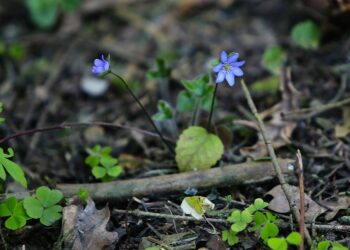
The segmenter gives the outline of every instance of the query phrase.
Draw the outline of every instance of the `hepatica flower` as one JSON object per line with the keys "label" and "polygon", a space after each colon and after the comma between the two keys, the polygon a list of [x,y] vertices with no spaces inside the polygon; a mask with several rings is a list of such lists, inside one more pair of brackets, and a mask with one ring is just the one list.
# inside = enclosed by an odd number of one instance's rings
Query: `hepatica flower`
{"label": "hepatica flower", "polygon": [[232,87],[235,83],[235,77],[238,76],[243,76],[244,73],[240,67],[244,65],[246,61],[237,61],[239,56],[239,54],[237,53],[233,53],[227,54],[226,51],[222,51],[220,55],[220,63],[217,65],[213,67],[213,71],[217,73],[216,83],[221,83],[225,81]]}
{"label": "hepatica flower", "polygon": [[92,73],[95,75],[100,75],[100,74],[109,72],[110,71],[109,67],[110,69],[109,61],[104,59],[104,57],[105,56],[101,55],[101,59],[94,59],[92,69]]}

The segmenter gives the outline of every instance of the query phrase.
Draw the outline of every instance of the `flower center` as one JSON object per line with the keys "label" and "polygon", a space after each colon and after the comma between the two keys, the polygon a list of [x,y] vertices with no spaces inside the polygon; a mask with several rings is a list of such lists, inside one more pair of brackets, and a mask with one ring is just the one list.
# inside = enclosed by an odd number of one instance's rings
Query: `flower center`
{"label": "flower center", "polygon": [[225,70],[230,70],[231,68],[232,67],[228,64],[224,64],[224,66],[223,66]]}

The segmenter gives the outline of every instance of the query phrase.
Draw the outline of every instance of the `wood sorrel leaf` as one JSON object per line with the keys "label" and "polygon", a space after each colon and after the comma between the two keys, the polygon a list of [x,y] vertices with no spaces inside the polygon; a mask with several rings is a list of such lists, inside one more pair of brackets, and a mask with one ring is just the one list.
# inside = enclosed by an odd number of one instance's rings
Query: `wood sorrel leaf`
{"label": "wood sorrel leaf", "polygon": [[306,49],[317,49],[319,45],[321,36],[321,33],[320,29],[314,22],[310,21],[306,21],[299,23],[293,27],[291,35],[293,40],[300,46]]}
{"label": "wood sorrel leaf", "polygon": [[176,161],[178,165],[181,172],[193,170],[209,169],[211,167],[220,159],[224,151],[224,147],[221,141],[218,136],[208,133],[203,127],[192,126],[183,131],[177,143],[176,150]]}

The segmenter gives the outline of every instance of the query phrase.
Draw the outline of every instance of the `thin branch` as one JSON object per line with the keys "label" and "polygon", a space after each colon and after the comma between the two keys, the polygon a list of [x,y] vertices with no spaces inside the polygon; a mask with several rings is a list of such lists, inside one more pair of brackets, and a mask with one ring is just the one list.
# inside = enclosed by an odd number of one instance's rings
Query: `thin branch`
{"label": "thin branch", "polygon": [[[272,161],[277,177],[285,194],[294,216],[298,222],[300,219],[300,214],[295,202],[293,195],[287,183],[286,182],[276,156],[272,143],[269,138],[267,134],[265,126],[258,112],[254,102],[248,89],[244,81],[244,80],[240,81],[245,97],[252,112],[256,119],[263,138],[265,144]],[[309,244],[313,242],[307,230],[305,230],[305,236]]]}
{"label": "thin branch", "polygon": [[300,250],[304,250],[305,222],[305,203],[304,186],[303,167],[302,156],[300,151],[298,148],[296,156],[297,154],[298,178],[299,183],[300,203],[300,215],[299,228],[299,232],[302,238],[299,248]]}
{"label": "thin branch", "polygon": [[[117,123],[99,122],[72,122],[70,123],[64,123],[47,127],[41,128],[37,128],[18,132],[0,139],[0,144],[2,144],[8,141],[19,137],[31,135],[37,133],[49,132],[49,131],[65,129],[72,129],[84,127],[95,126],[100,126],[105,127],[126,129],[136,131],[140,133],[155,137],[159,137],[160,136],[156,133],[151,132],[146,130],[130,127],[126,125],[116,124]],[[170,138],[165,138],[168,142],[173,142]]]}

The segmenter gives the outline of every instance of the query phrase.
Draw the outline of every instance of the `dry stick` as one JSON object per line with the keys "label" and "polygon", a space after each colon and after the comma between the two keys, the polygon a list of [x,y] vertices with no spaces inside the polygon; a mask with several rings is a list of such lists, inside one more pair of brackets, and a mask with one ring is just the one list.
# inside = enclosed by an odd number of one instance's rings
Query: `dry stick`
{"label": "dry stick", "polygon": [[[292,211],[297,221],[300,221],[300,214],[295,202],[291,191],[283,176],[281,168],[277,160],[277,158],[271,142],[267,135],[266,129],[264,124],[261,118],[253,101],[250,93],[243,79],[241,82],[240,81],[245,96],[247,100],[249,106],[258,123],[259,128],[260,130],[265,144],[272,161],[276,174],[283,190],[285,194]],[[312,246],[312,240],[309,234],[308,230],[305,230],[305,236],[309,245]]]}
{"label": "dry stick", "polygon": [[320,113],[330,110],[330,109],[339,108],[350,103],[350,98],[347,98],[337,102],[333,102],[313,108],[309,108],[301,109],[289,112],[283,114],[283,117],[288,120],[299,119],[305,119],[310,118]]}
{"label": "dry stick", "polygon": [[[230,221],[229,223],[226,219],[208,218],[208,217],[198,220],[191,216],[186,216],[167,214],[157,213],[151,212],[147,212],[136,209],[137,210],[129,210],[113,209],[113,214],[120,214],[131,215],[139,217],[149,217],[163,219],[167,219],[185,221],[198,221],[205,222],[209,221],[213,223],[219,223],[227,225],[230,225]],[[350,225],[333,225],[311,224],[305,224],[306,226],[310,228],[314,228],[320,231],[337,231],[341,232],[348,233],[350,232]]]}
{"label": "dry stick", "polygon": [[[65,196],[75,196],[80,188],[84,188],[88,190],[92,199],[100,201],[116,201],[126,199],[130,197],[143,197],[153,195],[159,195],[180,192],[182,192],[190,186],[200,189],[208,189],[214,187],[221,187],[233,185],[244,185],[270,180],[275,176],[275,172],[271,162],[247,162],[236,164],[205,170],[193,172],[189,172],[145,178],[115,181],[102,183],[68,184],[58,184],[57,188],[61,190]],[[284,173],[290,173],[288,166],[292,160],[284,159],[278,160],[282,167]]]}
{"label": "dry stick", "polygon": [[297,153],[297,160],[299,185],[300,201],[300,215],[299,228],[299,232],[301,236],[301,242],[299,246],[299,248],[300,250],[304,250],[304,242],[305,222],[305,205],[304,186],[303,169],[302,156],[300,151],[298,148]]}
{"label": "dry stick", "polygon": [[[116,124],[117,123],[99,122],[72,122],[70,123],[64,123],[57,125],[41,128],[37,128],[18,132],[0,139],[0,144],[4,143],[12,139],[14,139],[22,136],[33,135],[31,134],[46,132],[56,130],[66,129],[71,128],[69,129],[78,128],[92,126],[98,126],[115,128],[119,128],[132,130],[151,136],[155,137],[159,137],[160,136],[156,133],[151,132],[146,130],[130,127],[126,125]],[[166,140],[170,142],[174,141],[170,139],[165,137],[165,141]]]}

